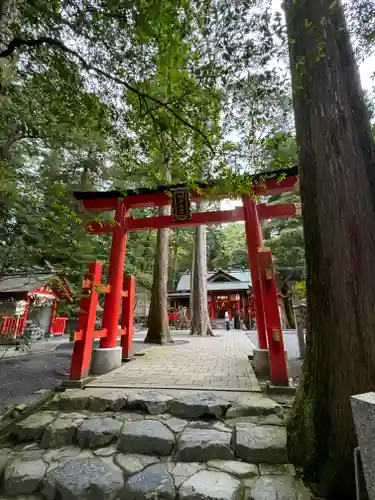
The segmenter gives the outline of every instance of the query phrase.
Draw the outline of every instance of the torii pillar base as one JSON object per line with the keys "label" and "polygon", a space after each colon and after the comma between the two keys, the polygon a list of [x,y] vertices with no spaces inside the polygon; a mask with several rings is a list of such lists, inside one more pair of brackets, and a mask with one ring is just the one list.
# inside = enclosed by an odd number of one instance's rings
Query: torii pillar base
{"label": "torii pillar base", "polygon": [[257,376],[264,377],[269,377],[270,373],[270,365],[269,354],[268,349],[254,349],[253,354],[253,359],[254,371]]}
{"label": "torii pillar base", "polygon": [[97,348],[92,350],[92,356],[90,374],[93,375],[102,375],[110,372],[120,367],[122,362],[122,350],[121,345],[117,347],[109,348]]}

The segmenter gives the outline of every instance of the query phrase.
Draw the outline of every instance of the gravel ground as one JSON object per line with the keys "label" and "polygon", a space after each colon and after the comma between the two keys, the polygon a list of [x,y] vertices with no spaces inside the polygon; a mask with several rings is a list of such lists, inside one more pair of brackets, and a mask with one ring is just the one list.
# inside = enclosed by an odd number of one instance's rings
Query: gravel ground
{"label": "gravel ground", "polygon": [[[72,349],[72,343],[65,342],[56,346],[55,351],[37,353],[38,349],[44,346],[35,344],[32,352],[28,354],[21,354],[0,360],[0,410],[9,405],[22,403],[27,404],[33,400],[32,394],[41,389],[52,389],[60,384],[63,380],[67,378],[70,368]],[[154,347],[150,344],[144,344],[145,331],[137,331],[133,343],[133,355],[149,347]],[[181,342],[186,341],[187,334],[183,332],[173,335],[177,342]]]}
{"label": "gravel ground", "polygon": [[31,394],[40,389],[51,389],[58,385],[64,378],[65,373],[70,369],[70,352],[60,353],[49,352],[40,354],[30,354],[1,360],[0,365],[0,378],[1,382],[0,391],[0,408],[17,403],[23,403],[27,404],[32,398]]}

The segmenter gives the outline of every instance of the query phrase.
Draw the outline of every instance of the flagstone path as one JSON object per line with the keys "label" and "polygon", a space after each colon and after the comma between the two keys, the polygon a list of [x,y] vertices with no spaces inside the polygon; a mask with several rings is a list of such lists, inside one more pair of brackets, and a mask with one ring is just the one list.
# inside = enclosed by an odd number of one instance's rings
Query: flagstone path
{"label": "flagstone path", "polygon": [[215,330],[215,337],[195,337],[186,335],[187,342],[174,344],[162,347],[158,346],[147,349],[144,356],[139,357],[106,375],[97,378],[88,386],[113,388],[120,387],[137,387],[141,388],[222,390],[237,391],[260,391],[259,385],[248,359],[248,355],[252,353],[253,345],[243,332]]}

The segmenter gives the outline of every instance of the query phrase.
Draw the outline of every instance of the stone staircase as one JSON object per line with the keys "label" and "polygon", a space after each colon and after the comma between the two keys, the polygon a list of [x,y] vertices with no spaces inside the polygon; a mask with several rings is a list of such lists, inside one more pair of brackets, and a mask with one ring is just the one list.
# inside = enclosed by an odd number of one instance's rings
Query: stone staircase
{"label": "stone staircase", "polygon": [[282,407],[258,393],[237,393],[231,398],[224,398],[219,392],[187,391],[130,390],[87,389],[67,391],[56,395],[46,407],[15,425],[11,438],[0,448],[0,468],[2,483],[0,499],[97,500],[306,500],[312,496],[296,476],[293,466],[287,463],[286,438]]}

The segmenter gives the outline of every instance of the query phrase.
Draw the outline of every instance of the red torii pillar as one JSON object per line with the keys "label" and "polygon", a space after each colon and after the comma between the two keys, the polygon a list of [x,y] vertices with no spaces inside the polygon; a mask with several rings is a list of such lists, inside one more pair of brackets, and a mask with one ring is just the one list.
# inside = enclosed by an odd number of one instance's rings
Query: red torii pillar
{"label": "red torii pillar", "polygon": [[259,349],[267,349],[267,340],[265,315],[262,292],[262,288],[258,260],[258,249],[263,247],[263,241],[261,229],[255,201],[249,196],[249,195],[242,196],[243,204],[246,236],[247,242],[249,263],[255,306],[256,328],[257,326]]}
{"label": "red torii pillar", "polygon": [[105,298],[103,313],[103,321],[102,328],[107,330],[107,335],[100,340],[100,348],[113,348],[117,346],[118,330],[123,288],[123,277],[125,261],[127,232],[125,228],[125,220],[129,211],[122,199],[119,198],[115,216],[116,226],[112,234],[112,244],[111,248],[107,282],[110,287],[110,291]]}
{"label": "red torii pillar", "polygon": [[271,379],[274,384],[281,385],[288,385],[288,371],[282,331],[279,311],[277,290],[271,250],[262,248],[258,252],[259,268],[266,315],[266,323]]}

